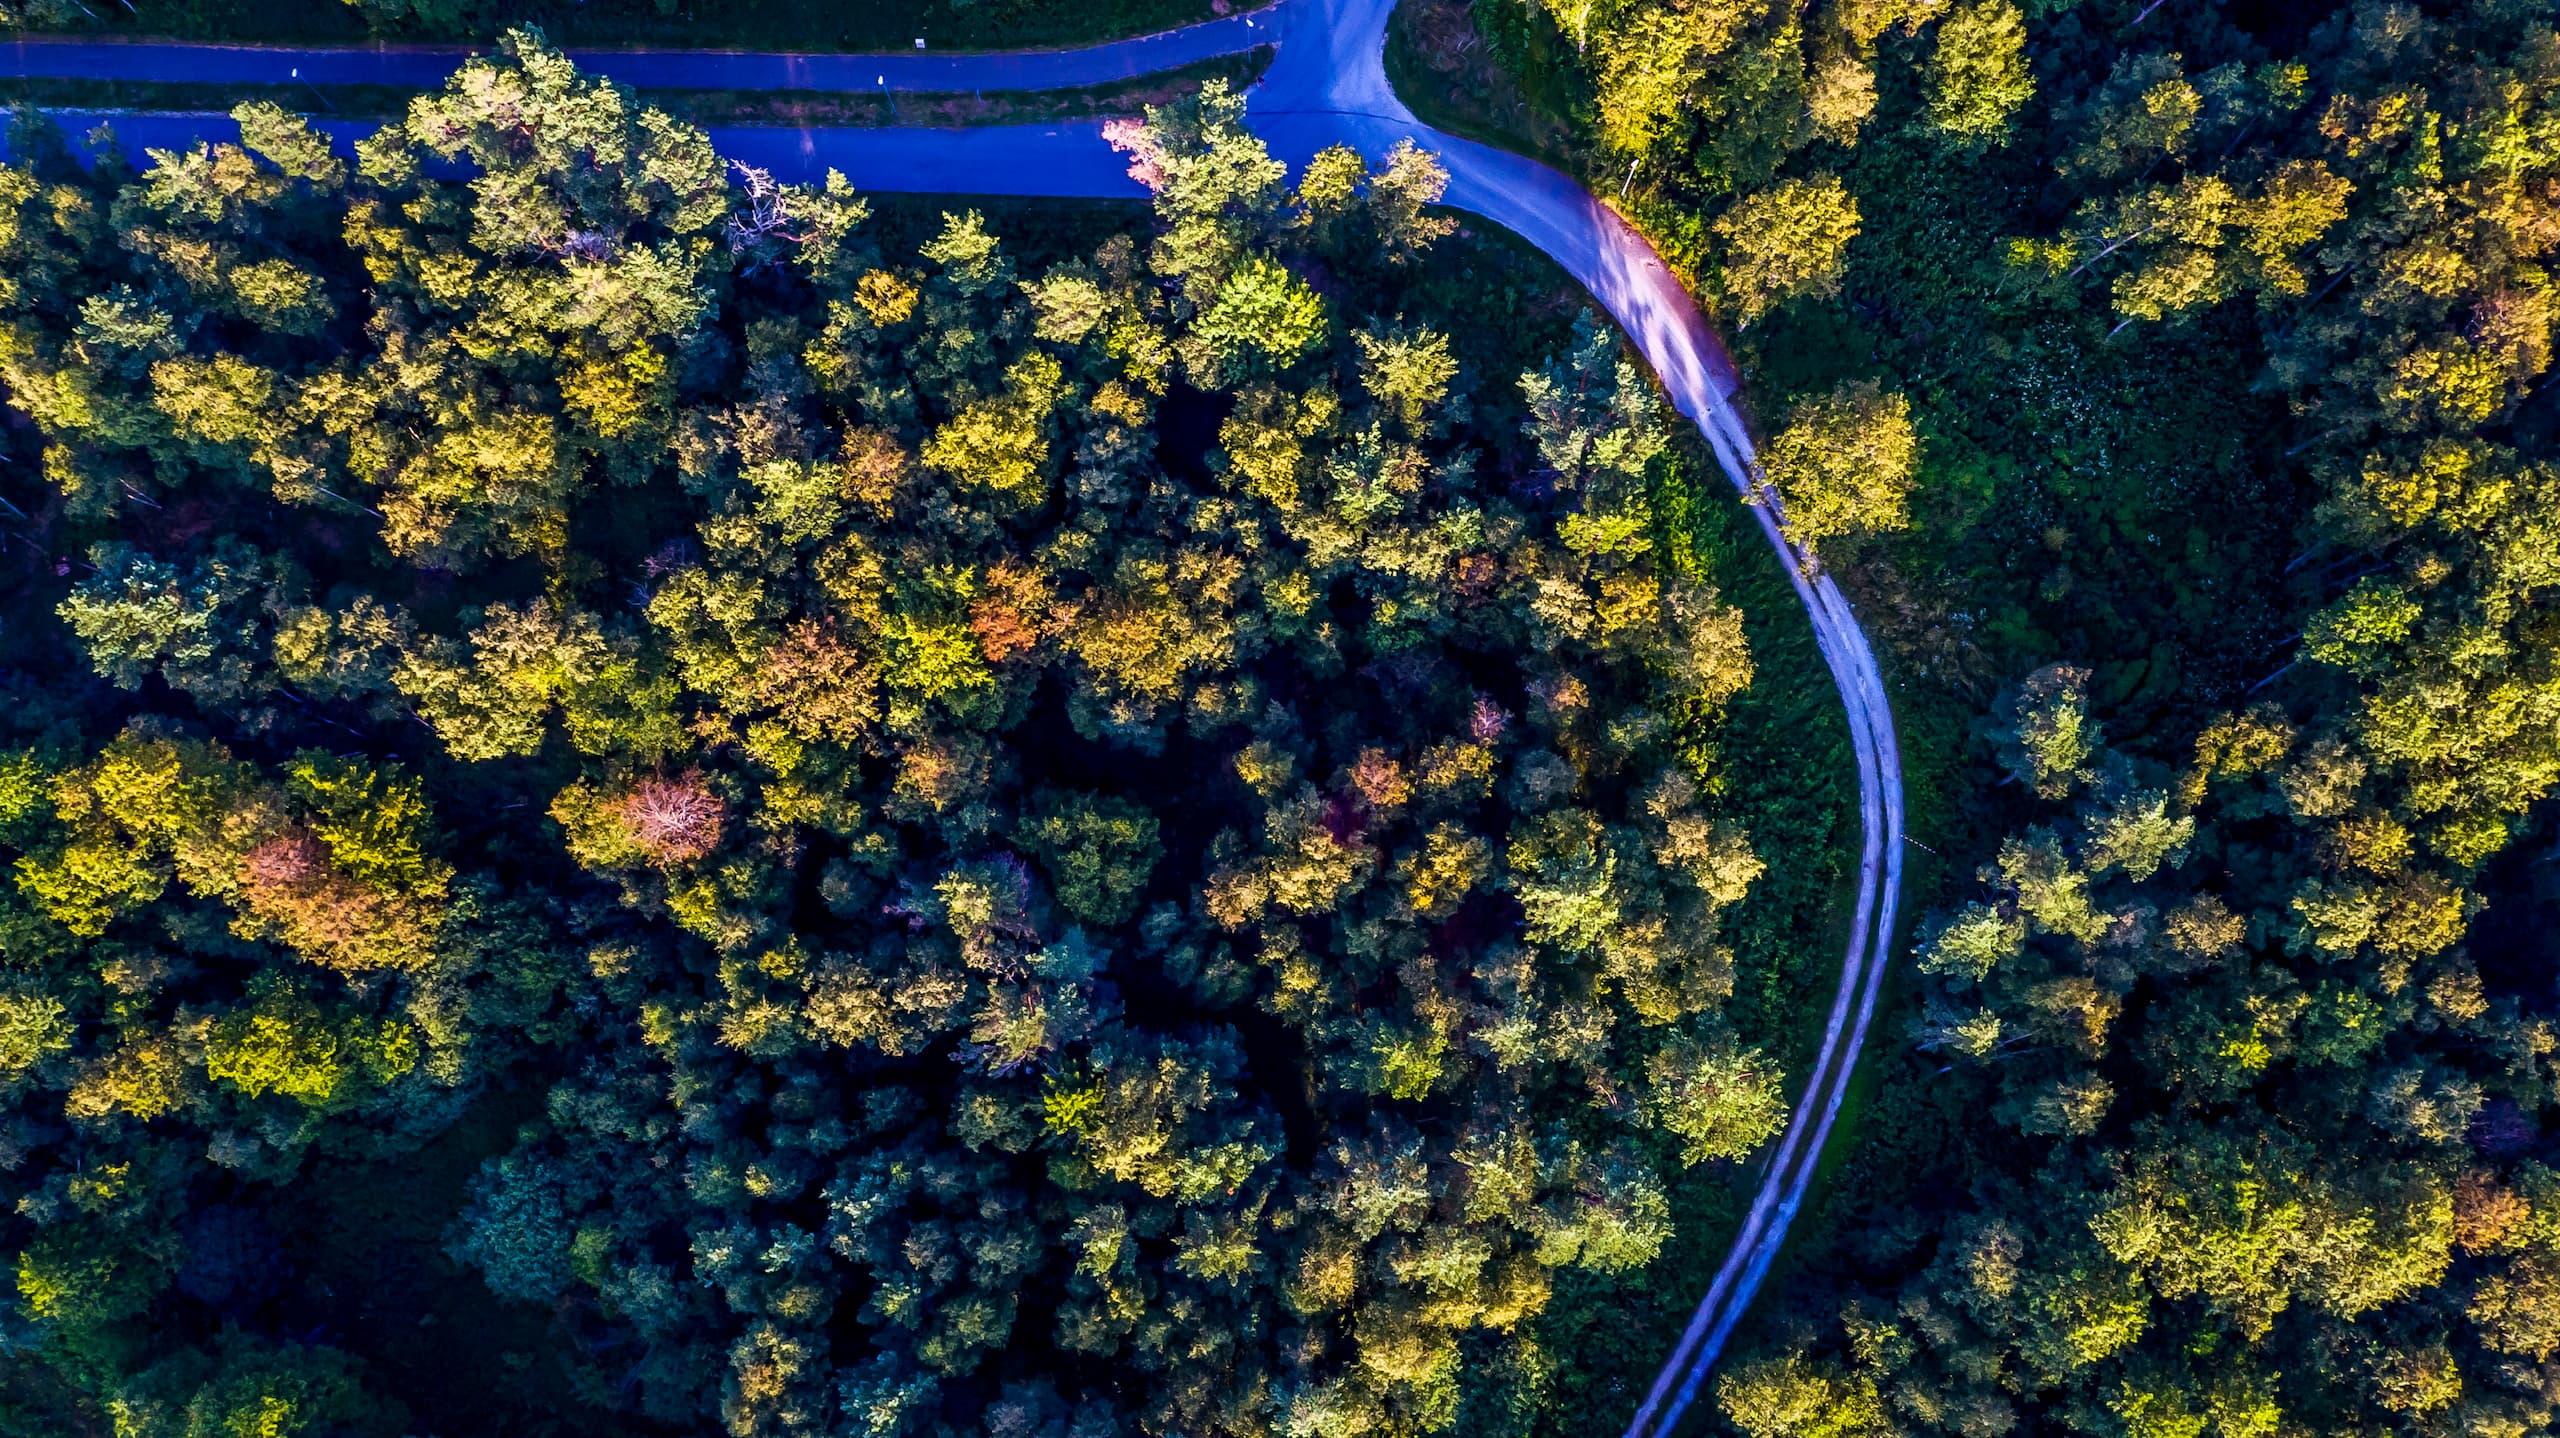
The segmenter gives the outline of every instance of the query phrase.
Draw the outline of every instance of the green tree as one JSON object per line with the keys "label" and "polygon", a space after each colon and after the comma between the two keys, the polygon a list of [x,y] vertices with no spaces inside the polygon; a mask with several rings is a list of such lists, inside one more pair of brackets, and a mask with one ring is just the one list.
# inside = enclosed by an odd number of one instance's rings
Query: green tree
{"label": "green tree", "polygon": [[74,1027],[67,1019],[67,1010],[60,999],[31,986],[0,991],[0,1092],[13,1091],[36,1078],[39,1068],[71,1051]]}
{"label": "green tree", "polygon": [[2090,671],[2071,665],[2050,665],[2028,676],[2001,706],[2006,712],[2005,722],[1993,731],[2002,765],[2044,799],[2060,799],[2095,777],[2094,762],[2102,750],[2099,727],[2089,717],[2086,691]]}
{"label": "green tree", "polygon": [[1445,195],[1449,176],[1437,157],[1404,138],[1389,150],[1384,166],[1369,180],[1366,203],[1384,257],[1393,265],[1408,266],[1418,263],[1434,244],[1456,232],[1459,224],[1454,217],[1426,213]]}
{"label": "green tree", "polygon": [[1797,403],[1761,455],[1762,476],[1782,503],[1782,528],[1791,542],[1812,553],[1823,540],[1908,527],[1910,493],[1920,451],[1907,399],[1865,382],[1840,386],[1829,394]]}
{"label": "green tree", "polygon": [[1286,170],[1241,123],[1245,101],[1222,80],[1210,80],[1193,95],[1167,105],[1147,107],[1145,123],[1116,122],[1105,127],[1106,138],[1132,157],[1131,174],[1153,191],[1163,228],[1151,254],[1156,270],[1180,282],[1190,303],[1204,308],[1221,289],[1229,272],[1277,219]]}
{"label": "green tree", "polygon": [[1739,201],[1715,222],[1715,231],[1724,240],[1723,293],[1745,327],[1777,305],[1802,297],[1827,298],[1838,294],[1846,268],[1846,249],[1859,233],[1862,216],[1857,202],[1837,176],[1818,174],[1806,179],[1788,179]]}
{"label": "green tree", "polygon": [[1786,1116],[1781,1074],[1760,1053],[1723,1046],[1705,1046],[1683,1036],[1659,1050],[1647,1063],[1648,1099],[1658,1123],[1682,1140],[1682,1161],[1689,1165],[1708,1159],[1740,1160],[1780,1131]]}
{"label": "green tree", "polygon": [[2007,0],[1980,0],[1956,6],[1940,21],[1927,69],[1927,115],[1932,126],[1959,144],[1976,148],[2006,138],[2015,114],[2036,92],[2025,58],[2025,16]]}
{"label": "green tree", "polygon": [[1284,370],[1328,341],[1332,323],[1322,297],[1277,261],[1257,255],[1239,264],[1227,277],[1192,331],[1210,358],[1193,366],[1204,383],[1230,386],[1252,377]]}
{"label": "green tree", "polygon": [[1751,1438],[1863,1438],[1895,1431],[1873,1380],[1791,1354],[1738,1368],[1719,1378],[1716,1400],[1730,1422]]}
{"label": "green tree", "polygon": [[260,674],[259,605],[288,581],[281,568],[249,546],[225,538],[206,559],[181,570],[123,543],[102,544],[90,552],[94,574],[77,585],[60,606],[61,617],[82,643],[98,673],[125,689],[136,689],[153,672],[208,705],[238,705],[273,685]]}
{"label": "green tree", "polygon": [[272,1093],[322,1112],[340,1112],[411,1071],[418,1059],[416,1035],[400,1023],[375,1024],[355,1014],[328,1016],[316,1005],[278,993],[216,1021],[205,1047],[207,1074],[252,1099]]}
{"label": "green tree", "polygon": [[1076,918],[1105,927],[1117,927],[1131,920],[1152,872],[1163,856],[1159,823],[1153,814],[1125,800],[1085,793],[1059,793],[1035,804],[1015,835],[1050,874],[1060,905]]}

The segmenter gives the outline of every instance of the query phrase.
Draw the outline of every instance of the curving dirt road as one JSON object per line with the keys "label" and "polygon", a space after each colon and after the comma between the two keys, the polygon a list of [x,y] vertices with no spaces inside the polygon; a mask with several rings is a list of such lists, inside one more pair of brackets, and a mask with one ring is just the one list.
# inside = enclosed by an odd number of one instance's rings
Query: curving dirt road
{"label": "curving dirt road", "polygon": [[[1577,278],[1616,320],[1651,365],[1676,409],[1699,425],[1730,480],[1746,498],[1804,605],[1848,716],[1858,768],[1863,835],[1856,904],[1836,993],[1813,1069],[1734,1244],[1627,1430],[1627,1438],[1664,1438],[1673,1431],[1767,1273],[1808,1190],[1871,1023],[1890,953],[1901,877],[1903,788],[1890,702],[1867,639],[1837,586],[1782,536],[1776,497],[1760,490],[1751,441],[1729,403],[1739,381],[1697,304],[1639,233],[1564,175],[1539,163],[1426,128],[1394,95],[1382,65],[1389,0],[1284,0],[1264,10],[1089,49],[1032,54],[805,56],[663,51],[580,53],[579,64],[635,85],[813,89],[1028,89],[1091,84],[1273,44],[1276,58],[1248,98],[1247,123],[1293,169],[1329,144],[1349,144],[1375,161],[1406,138],[1438,154],[1451,175],[1445,202],[1511,228]],[[1145,194],[1093,122],[966,129],[711,129],[720,152],[786,179],[816,179],[837,168],[862,189],[895,192],[1139,198]],[[434,86],[463,53],[449,50],[300,50],[29,41],[0,49],[0,74],[141,80],[280,80]],[[109,120],[132,151],[236,134],[223,115],[59,113],[69,129]],[[373,126],[324,120],[318,125],[344,146]]]}

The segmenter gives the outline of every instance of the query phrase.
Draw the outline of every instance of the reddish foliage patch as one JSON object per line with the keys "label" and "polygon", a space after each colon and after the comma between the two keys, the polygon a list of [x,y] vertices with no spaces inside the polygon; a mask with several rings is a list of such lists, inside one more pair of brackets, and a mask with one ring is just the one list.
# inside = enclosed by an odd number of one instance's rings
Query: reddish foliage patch
{"label": "reddish foliage patch", "polygon": [[1392,813],[1411,798],[1412,784],[1400,764],[1382,748],[1371,747],[1363,751],[1349,771],[1350,782],[1371,811],[1382,814]]}
{"label": "reddish foliage patch", "polygon": [[241,878],[244,888],[254,896],[275,895],[306,885],[325,869],[327,856],[324,847],[316,837],[298,830],[262,843],[248,852],[242,859]]}
{"label": "reddish foliage patch", "polygon": [[660,864],[684,863],[704,858],[718,847],[727,815],[724,801],[700,786],[699,775],[690,773],[678,779],[652,778],[642,780],[621,803],[621,816],[634,842]]}
{"label": "reddish foliage patch", "polygon": [[425,956],[432,936],[412,907],[391,894],[361,884],[332,865],[326,845],[307,831],[295,830],[252,847],[240,860],[240,904],[289,946],[317,961],[350,970],[408,966]]}
{"label": "reddish foliage patch", "polygon": [[800,619],[787,628],[781,640],[767,649],[749,676],[747,691],[756,702],[774,708],[796,734],[804,738],[849,742],[862,736],[872,725],[878,699],[876,679],[857,651],[822,624]]}

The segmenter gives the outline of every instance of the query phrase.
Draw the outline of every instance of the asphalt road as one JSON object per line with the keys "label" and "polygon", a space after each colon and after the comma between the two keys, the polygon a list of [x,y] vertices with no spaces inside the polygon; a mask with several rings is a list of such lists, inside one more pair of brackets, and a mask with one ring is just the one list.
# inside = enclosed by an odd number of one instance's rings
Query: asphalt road
{"label": "asphalt road", "polygon": [[[1671,1434],[1769,1270],[1807,1193],[1870,1026],[1891,950],[1901,878],[1904,791],[1889,698],[1867,639],[1839,588],[1783,538],[1775,496],[1760,494],[1751,440],[1729,404],[1739,381],[1703,313],[1641,235],[1566,176],[1542,164],[1426,128],[1395,97],[1382,65],[1389,0],[1283,0],[1265,10],[1090,49],[1033,54],[810,56],[658,51],[581,54],[579,63],[633,84],[670,87],[994,90],[1086,85],[1274,44],[1275,60],[1249,95],[1247,122],[1294,169],[1327,144],[1349,144],[1376,161],[1403,138],[1436,152],[1451,175],[1446,203],[1513,229],[1587,287],[1649,361],[1675,408],[1698,425],[1739,493],[1767,501],[1752,509],[1806,611],[1849,720],[1859,777],[1862,843],[1849,943],[1816,1061],[1735,1242],[1627,1431],[1628,1438]],[[711,129],[720,152],[789,180],[816,180],[835,168],[860,188],[886,192],[1137,198],[1145,195],[1093,122],[955,129]],[[8,48],[16,74],[139,80],[300,80],[433,86],[461,52],[399,49],[303,51],[179,45],[24,43]],[[120,143],[134,151],[237,136],[224,115],[62,115],[66,129],[111,119]],[[346,146],[372,125],[321,119],[318,126]]]}
{"label": "asphalt road", "polygon": [[[1006,52],[907,50],[874,54],[651,50],[569,50],[578,67],[641,88],[835,91],[909,90],[930,92],[1069,89],[1105,84],[1250,50],[1268,42],[1299,0],[1280,0],[1267,7],[1155,34],[1073,49]],[[79,40],[21,39],[0,48],[9,74],[20,77],[232,84],[353,84],[435,89],[476,47],[441,45],[299,47]]]}

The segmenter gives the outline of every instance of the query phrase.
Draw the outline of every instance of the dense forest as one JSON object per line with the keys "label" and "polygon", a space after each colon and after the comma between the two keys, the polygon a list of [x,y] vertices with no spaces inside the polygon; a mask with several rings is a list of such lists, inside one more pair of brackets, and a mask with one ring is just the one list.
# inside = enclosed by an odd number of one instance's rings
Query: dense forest
{"label": "dense forest", "polygon": [[[0,1256],[0,1429],[190,1438],[482,1432],[1090,1438],[1124,1434],[1616,1434],[1730,1233],[1732,1180],[1775,1131],[1827,961],[1839,774],[1800,622],[1639,367],[1513,246],[1457,229],[1427,155],[1272,165],[1221,86],[1114,128],[1155,208],[898,206],[728,169],[698,134],[519,39],[344,161],[272,105],[241,110],[243,141],[129,165],[22,123],[0,198]],[[1389,63],[1425,119],[1563,164],[1642,226],[1721,320],[1788,527],[1849,590],[1892,678],[1913,806],[1907,956],[1814,1202],[1688,1424],[1745,1438],[2523,1436],[2560,1423],[2560,426],[2560,12],[2550,0],[1402,0]],[[331,4],[350,34],[478,33],[516,8]],[[745,2],[690,13],[599,4],[592,34],[753,35]],[[163,29],[264,36],[317,21],[193,5]]]}
{"label": "dense forest", "polygon": [[481,1432],[1064,1435],[1445,1432],[1461,1400],[1461,1359],[1519,1373],[1557,1283],[1641,1270],[1674,1232],[1670,1182],[1750,1154],[1784,1121],[1780,1065],[1720,1015],[1738,981],[1725,919],[1767,868],[1720,758],[1728,707],[1754,675],[1743,616],[1655,508],[1680,502],[1664,408],[1611,329],[1524,287],[1518,253],[1456,235],[1427,155],[1327,152],[1294,177],[1263,153],[1222,85],[1113,131],[1157,203],[1049,220],[1030,265],[973,209],[886,222],[840,180],[800,189],[724,165],[702,137],[519,35],[344,158],[281,108],[241,107],[240,141],[125,162],[22,119],[0,178],[0,378],[9,400],[0,734],[0,1171],[5,1427],[165,1438]]}
{"label": "dense forest", "polygon": [[[1841,500],[1886,522],[1824,551],[1886,647],[1913,756],[1918,833],[1944,860],[1922,892],[1898,1052],[1880,1055],[1854,1141],[1782,1278],[1708,1393],[1716,1417],[1750,1437],[2064,1431],[2142,1437],[2548,1431],[2560,1409],[2560,1159],[2547,1122],[2560,1095],[2560,881],[2548,795],[2560,772],[2560,401],[2549,383],[2560,245],[2560,33],[2540,0],[2325,4],[2275,0],[1833,0],[1813,8],[1706,0],[1479,0],[1470,15],[1431,14],[1401,44],[1470,20],[1502,67],[1465,83],[1460,46],[1403,52],[1436,118],[1546,149],[1622,202],[1719,303],[1771,430],[1862,396],[1908,403],[1920,451],[1905,489]],[[1596,1411],[1569,1431],[1615,1432],[1621,1416]]]}

